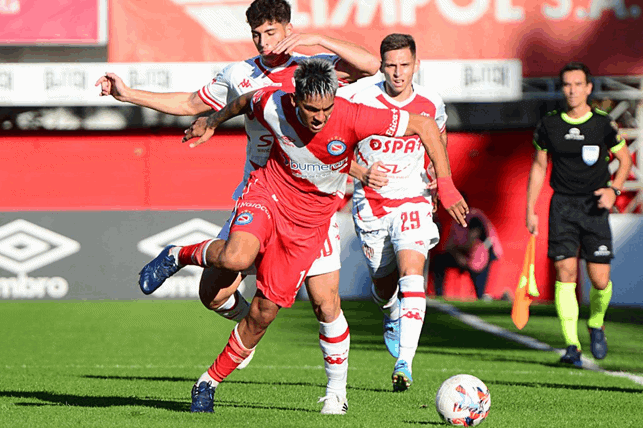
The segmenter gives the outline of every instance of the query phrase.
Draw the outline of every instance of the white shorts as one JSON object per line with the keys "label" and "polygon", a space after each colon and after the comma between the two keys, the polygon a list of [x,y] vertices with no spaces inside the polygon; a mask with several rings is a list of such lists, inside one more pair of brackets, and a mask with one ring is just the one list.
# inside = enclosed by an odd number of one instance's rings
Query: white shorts
{"label": "white shorts", "polygon": [[[324,248],[319,256],[313,263],[308,272],[307,277],[315,276],[336,271],[340,269],[341,265],[340,252],[341,252],[339,227],[336,214],[335,213],[331,219],[327,238],[324,244]],[[229,218],[224,225],[217,236],[217,239],[227,239],[229,235],[231,223],[237,211],[233,210]],[[256,268],[253,266],[242,273],[248,275],[256,275]]]}
{"label": "white shorts", "polygon": [[398,207],[388,208],[391,212],[383,217],[365,223],[354,216],[354,221],[356,232],[362,244],[362,248],[372,278],[381,278],[393,272],[397,266],[397,253],[402,250],[413,250],[421,253],[426,257],[430,249],[439,243],[439,232],[432,216],[432,206],[427,203],[407,203]]}

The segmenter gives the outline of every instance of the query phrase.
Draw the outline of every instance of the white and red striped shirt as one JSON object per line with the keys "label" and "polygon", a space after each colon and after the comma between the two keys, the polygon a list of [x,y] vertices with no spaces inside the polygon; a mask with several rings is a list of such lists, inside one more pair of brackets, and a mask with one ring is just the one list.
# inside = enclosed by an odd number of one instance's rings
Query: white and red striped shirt
{"label": "white and red striped shirt", "polygon": [[[426,171],[430,161],[419,136],[394,137],[382,135],[372,135],[359,142],[355,159],[359,165],[369,168],[375,161],[380,161],[389,179],[389,184],[377,190],[366,186],[356,180],[353,197],[354,208],[360,220],[367,222],[376,218],[380,218],[391,212],[386,208],[393,208],[407,202],[419,202],[430,203],[430,194],[427,188],[429,179]],[[437,93],[419,85],[413,85],[413,94],[406,101],[396,101],[387,95],[383,81],[366,88],[352,96],[352,101],[383,109],[398,109],[433,118],[441,132],[445,130],[447,116],[443,100]]]}
{"label": "white and red striped shirt", "polygon": [[[259,55],[255,57],[228,65],[209,83],[200,89],[198,93],[203,102],[216,111],[220,110],[228,103],[245,93],[269,86],[277,87],[288,92],[294,92],[293,74],[299,63],[310,56],[298,54],[293,54],[288,60],[279,66],[268,68],[263,64]],[[233,199],[238,199],[252,171],[265,165],[269,155],[273,140],[269,132],[251,116],[245,116],[245,129],[247,136],[246,158],[243,179],[233,194]],[[341,59],[337,55],[321,54],[313,57],[324,58],[335,64]]]}
{"label": "white and red striped shirt", "polygon": [[266,167],[255,172],[256,176],[264,180],[277,199],[282,213],[295,223],[301,225],[319,226],[328,221],[337,209],[344,196],[347,176],[357,143],[361,140],[373,134],[388,135],[392,137],[404,135],[408,124],[409,114],[399,109],[379,109],[360,104],[356,104],[339,97],[335,98],[333,111],[323,129],[315,134],[302,124],[291,101],[291,95],[273,87],[257,91],[252,101],[252,112],[260,123],[271,132],[277,144],[273,145]]}

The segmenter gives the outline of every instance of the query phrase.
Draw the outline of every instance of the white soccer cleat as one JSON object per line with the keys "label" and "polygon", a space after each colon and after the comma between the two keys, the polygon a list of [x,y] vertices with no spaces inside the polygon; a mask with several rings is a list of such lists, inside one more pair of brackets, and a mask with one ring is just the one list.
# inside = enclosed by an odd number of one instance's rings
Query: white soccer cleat
{"label": "white soccer cleat", "polygon": [[335,394],[330,394],[320,398],[317,403],[324,402],[321,412],[321,414],[344,415],[348,408],[347,400],[346,397],[341,398]]}
{"label": "white soccer cleat", "polygon": [[255,350],[253,349],[250,355],[237,366],[238,371],[239,370],[242,370],[247,367],[250,362],[253,358],[254,356]]}

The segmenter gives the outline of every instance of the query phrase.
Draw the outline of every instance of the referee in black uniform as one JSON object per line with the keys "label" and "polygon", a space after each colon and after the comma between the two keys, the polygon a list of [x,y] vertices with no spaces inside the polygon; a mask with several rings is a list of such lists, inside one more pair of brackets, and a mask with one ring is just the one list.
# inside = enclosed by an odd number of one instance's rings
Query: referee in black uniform
{"label": "referee in black uniform", "polygon": [[[592,285],[590,293],[590,316],[587,323],[590,335],[592,353],[596,359],[606,358],[607,350],[603,322],[612,294],[612,284],[610,280],[610,262],[613,257],[612,235],[608,220],[608,215],[630,171],[632,160],[626,142],[619,136],[617,126],[605,112],[591,108],[587,101],[593,87],[589,68],[581,63],[573,62],[566,65],[559,74],[566,103],[566,110],[549,112],[539,123],[534,135],[536,151],[530,172],[527,193],[526,225],[530,233],[538,234],[538,218],[534,210],[545,178],[549,154],[552,161],[551,185],[554,191],[549,212],[548,257],[553,258],[556,273],[555,302],[567,348],[560,362],[581,366],[581,347],[577,331],[579,309],[575,292],[579,257],[586,259],[588,275]],[[610,154],[618,159],[619,166],[612,181],[608,168]]]}

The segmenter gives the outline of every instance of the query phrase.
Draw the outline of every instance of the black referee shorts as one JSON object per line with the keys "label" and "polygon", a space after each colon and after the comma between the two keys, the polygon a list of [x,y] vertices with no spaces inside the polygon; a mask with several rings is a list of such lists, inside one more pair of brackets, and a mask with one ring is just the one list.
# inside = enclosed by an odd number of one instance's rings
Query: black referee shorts
{"label": "black referee shorts", "polygon": [[551,200],[549,216],[548,257],[556,261],[572,257],[579,257],[580,248],[580,257],[588,262],[609,264],[613,256],[612,234],[608,221],[609,210],[598,208],[597,203],[598,199],[595,195],[583,196],[571,196],[554,193]]}

